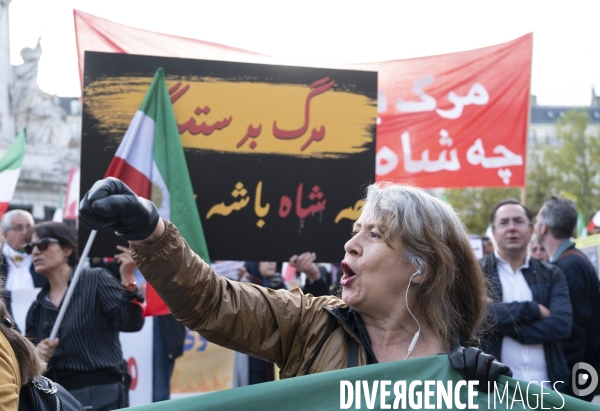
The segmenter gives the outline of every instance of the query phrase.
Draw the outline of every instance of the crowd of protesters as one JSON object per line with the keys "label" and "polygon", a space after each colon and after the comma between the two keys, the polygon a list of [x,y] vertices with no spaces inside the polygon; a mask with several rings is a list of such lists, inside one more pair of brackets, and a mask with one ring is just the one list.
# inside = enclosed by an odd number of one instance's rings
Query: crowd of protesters
{"label": "crowd of protesters", "polygon": [[[575,365],[584,361],[600,371],[600,284],[596,270],[585,255],[576,248],[572,238],[577,220],[575,204],[571,200],[552,195],[543,205],[535,218],[527,207],[514,200],[503,200],[490,211],[491,236],[481,236],[483,257],[479,262],[487,286],[486,307],[479,314],[486,315],[485,326],[468,341],[510,368],[515,378],[538,383],[573,396],[578,393],[571,384]],[[35,224],[31,214],[23,210],[13,210],[4,214],[0,223],[3,240],[0,265],[0,280],[5,285],[0,312],[6,320],[0,328],[9,327],[27,337],[33,345],[23,345],[22,351],[34,346],[38,361],[28,360],[34,365],[12,382],[16,389],[40,372],[63,386],[84,406],[92,406],[94,410],[111,410],[128,406],[128,384],[130,380],[118,338],[119,332],[136,332],[143,326],[142,305],[144,298],[134,276],[135,262],[128,249],[122,247],[111,265],[92,261],[84,271],[72,304],[76,308],[69,311],[55,339],[49,337],[78,260],[76,231],[64,223],[46,222]],[[348,282],[349,273],[337,264],[318,264],[315,252],[305,252],[291,257],[286,264],[295,270],[294,285],[300,286],[304,295],[323,296],[340,295],[340,278]],[[169,382],[175,359],[183,353],[184,327],[169,315],[164,324],[155,324],[154,402],[169,399]],[[281,265],[274,262],[245,262],[236,280],[275,290],[293,287],[282,276]],[[275,372],[272,362],[236,354],[233,386],[240,386],[274,380]],[[25,324],[17,324],[12,320],[11,291],[25,288],[41,288],[28,312]],[[11,400],[1,394],[0,399],[3,409],[10,409]],[[591,392],[578,397],[590,402],[596,393]],[[417,267],[407,284],[423,272]],[[371,364],[370,356],[368,348],[366,362]]]}

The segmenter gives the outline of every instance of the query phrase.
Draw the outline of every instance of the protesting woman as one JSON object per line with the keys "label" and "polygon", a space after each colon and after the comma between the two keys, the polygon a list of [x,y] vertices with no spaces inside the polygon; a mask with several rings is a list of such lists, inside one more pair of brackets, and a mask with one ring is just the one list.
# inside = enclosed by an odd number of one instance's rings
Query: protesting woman
{"label": "protesting woman", "polygon": [[110,178],[96,183],[81,202],[80,221],[93,229],[111,228],[130,241],[132,254],[137,266],[167,304],[176,318],[208,340],[222,346],[277,363],[283,378],[361,365],[448,353],[453,366],[480,380],[480,388],[488,378],[495,379],[499,373],[510,373],[506,368],[478,350],[474,355],[464,355],[464,348],[458,348],[474,335],[485,313],[486,285],[462,224],[450,206],[416,188],[398,185],[370,185],[361,215],[354,225],[352,236],[345,246],[346,255],[342,263],[342,297],[304,295],[299,289],[274,291],[251,284],[230,281],[215,274],[207,264],[191,250],[174,225],[159,218],[156,207],[148,201],[138,197],[118,179]]}
{"label": "protesting woman", "polygon": [[42,289],[28,311],[26,322],[26,335],[36,343],[38,353],[49,365],[49,377],[62,385],[85,406],[92,406],[95,411],[121,408],[127,405],[126,369],[119,339],[119,331],[132,332],[140,330],[144,323],[141,304],[142,298],[135,285],[132,268],[121,264],[121,284],[107,270],[100,268],[83,270],[58,332],[58,338],[50,341],[49,337],[70,282],[72,272],[78,261],[76,236],[74,230],[64,223],[47,222],[36,225],[29,232],[25,251],[31,255],[36,272],[48,278],[48,283]]}

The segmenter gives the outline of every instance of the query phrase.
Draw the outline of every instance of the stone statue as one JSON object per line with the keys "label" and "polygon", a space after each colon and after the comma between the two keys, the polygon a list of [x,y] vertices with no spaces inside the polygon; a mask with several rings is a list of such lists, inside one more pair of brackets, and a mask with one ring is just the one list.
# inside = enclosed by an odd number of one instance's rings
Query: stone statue
{"label": "stone statue", "polygon": [[24,63],[14,68],[14,82],[10,89],[11,107],[15,122],[15,136],[23,127],[27,127],[26,139],[27,145],[27,154],[24,159],[22,174],[23,178],[40,179],[63,178],[67,173],[72,163],[78,162],[78,158],[73,158],[69,145],[72,137],[70,127],[66,120],[67,113],[60,107],[58,98],[42,91],[37,84],[38,70],[38,64],[42,54],[41,45],[39,39],[35,48],[24,48],[21,52]]}
{"label": "stone statue", "polygon": [[65,113],[58,103],[58,99],[42,91],[37,84],[38,66],[42,51],[39,39],[35,49],[25,48],[20,52],[24,63],[14,68],[15,81],[11,88],[11,106],[15,117],[16,133],[27,125],[27,144],[32,145],[52,145],[54,149],[66,148],[70,139],[70,132],[64,117]]}

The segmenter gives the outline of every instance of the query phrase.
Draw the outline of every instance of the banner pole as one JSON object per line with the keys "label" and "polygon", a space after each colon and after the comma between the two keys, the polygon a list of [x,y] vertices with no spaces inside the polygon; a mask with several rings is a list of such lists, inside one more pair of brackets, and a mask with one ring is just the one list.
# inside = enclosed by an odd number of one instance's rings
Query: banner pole
{"label": "banner pole", "polygon": [[[531,119],[531,109],[532,105],[531,86],[531,78],[533,55],[533,46],[531,50],[529,73],[530,73],[529,80],[528,98],[527,113],[527,122],[525,140],[525,145],[523,167],[524,177],[523,182],[523,186],[521,190],[521,199],[520,203],[524,206],[526,206],[526,196],[527,174],[527,166],[528,162],[527,160],[529,139]],[[532,37],[533,39],[533,32]]]}
{"label": "banner pole", "polygon": [[94,240],[97,233],[97,230],[92,230],[88,239],[85,247],[78,264],[70,285],[68,289],[64,299],[60,310],[50,335],[50,340],[54,340],[57,334],[67,308],[69,304],[71,298],[80,276],[83,266],[84,265]]}

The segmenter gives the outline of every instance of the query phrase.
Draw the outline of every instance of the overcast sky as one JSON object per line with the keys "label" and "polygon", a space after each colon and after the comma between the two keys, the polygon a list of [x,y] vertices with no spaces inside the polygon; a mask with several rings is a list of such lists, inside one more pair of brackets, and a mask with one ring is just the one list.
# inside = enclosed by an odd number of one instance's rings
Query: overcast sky
{"label": "overcast sky", "polygon": [[76,9],[123,24],[145,29],[225,44],[317,66],[326,62],[350,63],[390,60],[456,52],[507,42],[530,32],[534,33],[532,80],[532,93],[537,95],[539,105],[590,105],[592,85],[600,86],[599,18],[600,14],[600,1],[511,1],[373,1],[303,1],[299,2],[255,0],[251,1],[197,0],[13,0],[10,6],[11,63],[16,65],[21,63],[20,50],[25,47],[34,47],[38,37],[42,38],[43,55],[40,62],[38,82],[43,91],[62,96],[78,96],[80,92],[72,9]]}

